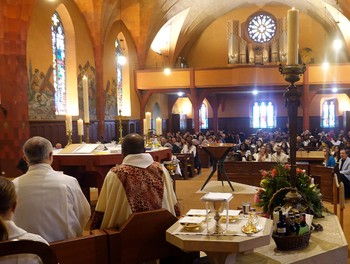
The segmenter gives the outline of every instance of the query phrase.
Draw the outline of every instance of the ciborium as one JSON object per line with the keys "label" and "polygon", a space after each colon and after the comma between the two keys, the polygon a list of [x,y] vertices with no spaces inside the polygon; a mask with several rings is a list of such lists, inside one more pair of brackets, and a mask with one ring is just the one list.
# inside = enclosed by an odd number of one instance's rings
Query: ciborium
{"label": "ciborium", "polygon": [[[207,218],[207,225],[208,233],[216,235],[224,234],[228,228],[229,216],[228,217],[229,207],[229,202],[233,197],[232,193],[208,193],[200,199],[206,202]],[[209,214],[213,214],[215,223],[214,228],[210,229],[208,225],[209,221],[208,222]],[[220,222],[221,217],[224,210],[226,210],[226,228],[223,228]]]}

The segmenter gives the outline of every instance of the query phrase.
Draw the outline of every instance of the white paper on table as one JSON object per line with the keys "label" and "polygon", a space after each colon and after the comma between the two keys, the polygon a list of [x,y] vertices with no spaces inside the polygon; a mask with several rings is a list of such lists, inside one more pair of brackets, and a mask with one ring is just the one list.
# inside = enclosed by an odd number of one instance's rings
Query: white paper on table
{"label": "white paper on table", "polygon": [[190,209],[186,214],[186,215],[191,216],[206,216],[206,214],[207,214],[205,209]]}
{"label": "white paper on table", "polygon": [[178,221],[181,224],[185,224],[189,223],[194,224],[200,224],[207,218],[203,217],[194,217],[186,216],[182,218]]}
{"label": "white paper on table", "polygon": [[227,193],[213,192],[209,192],[201,198],[201,200],[208,201],[230,201],[233,197],[232,193]]}
{"label": "white paper on table", "polygon": [[[215,226],[215,220],[211,218],[209,221],[208,225],[208,229],[206,228],[206,224],[202,224],[202,228],[198,230],[194,231],[189,231],[183,228],[182,224],[171,233],[174,235],[200,235],[205,236],[210,235],[217,236],[207,231],[212,230]],[[228,229],[225,233],[220,235],[221,236],[247,236],[247,234],[244,234],[241,229],[243,225],[247,224],[248,218],[242,218],[235,222],[231,223],[228,224]],[[263,217],[258,217],[258,225],[263,227],[263,229],[262,230],[258,232],[253,234],[249,234],[249,236],[264,236],[263,232],[266,222],[267,219]],[[222,223],[222,226],[224,226],[224,223]],[[183,223],[187,223],[189,222],[185,222]],[[193,218],[195,217],[190,217]],[[180,219],[179,222],[181,221]]]}

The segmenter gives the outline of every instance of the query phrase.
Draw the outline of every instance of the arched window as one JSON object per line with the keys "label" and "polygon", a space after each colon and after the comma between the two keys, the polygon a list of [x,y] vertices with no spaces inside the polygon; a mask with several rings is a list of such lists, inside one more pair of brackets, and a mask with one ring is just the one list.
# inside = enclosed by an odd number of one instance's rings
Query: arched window
{"label": "arched window", "polygon": [[335,106],[336,102],[335,99],[330,99],[332,100],[327,100],[323,102],[322,107],[322,114],[321,127],[326,128],[334,128],[335,126]]}
{"label": "arched window", "polygon": [[204,103],[203,102],[199,111],[200,128],[201,129],[208,129],[208,109],[206,104]]}
{"label": "arched window", "polygon": [[252,120],[251,120],[253,129],[254,128],[272,128],[276,126],[275,115],[276,117],[276,112],[274,107],[271,101],[265,102],[266,101],[262,101],[260,102],[255,102],[252,109]]}
{"label": "arched window", "polygon": [[117,97],[118,113],[123,107],[123,66],[125,63],[125,57],[122,50],[121,45],[118,39],[115,42],[116,52],[115,57],[116,61],[116,65],[117,85]]}
{"label": "arched window", "polygon": [[52,38],[52,43],[53,65],[53,76],[55,92],[55,115],[61,115],[66,114],[67,101],[66,90],[66,56],[65,52],[66,48],[65,43],[65,34],[64,29],[59,16],[57,12],[53,13],[51,26]]}

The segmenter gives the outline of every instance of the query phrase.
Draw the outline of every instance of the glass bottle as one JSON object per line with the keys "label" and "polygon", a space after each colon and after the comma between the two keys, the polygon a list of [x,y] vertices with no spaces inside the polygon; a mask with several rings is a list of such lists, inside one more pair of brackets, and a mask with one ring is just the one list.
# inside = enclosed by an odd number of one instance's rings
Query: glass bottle
{"label": "glass bottle", "polygon": [[279,222],[278,220],[276,227],[277,225],[276,231],[277,235],[282,236],[286,236],[287,234],[287,228],[285,219],[285,215],[282,214],[282,211],[279,211]]}
{"label": "glass bottle", "polygon": [[295,224],[295,219],[294,215],[290,215],[290,217],[289,215],[290,221],[287,232],[289,234],[287,235],[294,236],[298,235],[297,230],[297,228]]}
{"label": "glass bottle", "polygon": [[300,224],[300,226],[298,234],[301,235],[302,235],[309,232],[310,228],[308,224],[306,222],[306,214],[304,213],[303,212]]}

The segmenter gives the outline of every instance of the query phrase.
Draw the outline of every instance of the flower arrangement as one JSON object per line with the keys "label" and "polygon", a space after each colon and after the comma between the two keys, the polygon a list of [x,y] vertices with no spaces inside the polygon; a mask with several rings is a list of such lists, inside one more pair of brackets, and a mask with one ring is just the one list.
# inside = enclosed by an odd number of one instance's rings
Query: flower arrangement
{"label": "flower arrangement", "polygon": [[[261,188],[259,188],[254,198],[255,205],[263,208],[264,213],[269,213],[269,204],[273,208],[279,205],[283,205],[285,196],[288,191],[287,187],[291,187],[290,180],[290,164],[279,164],[269,171],[261,170],[262,179],[260,183]],[[316,217],[322,217],[323,205],[320,191],[314,183],[312,178],[306,174],[305,170],[296,167],[296,187],[303,199],[302,206],[306,208],[307,212],[312,214]],[[277,195],[273,195],[279,190],[282,190]],[[284,187],[286,191],[282,191]]]}

